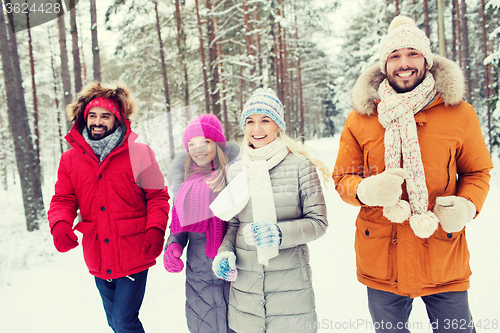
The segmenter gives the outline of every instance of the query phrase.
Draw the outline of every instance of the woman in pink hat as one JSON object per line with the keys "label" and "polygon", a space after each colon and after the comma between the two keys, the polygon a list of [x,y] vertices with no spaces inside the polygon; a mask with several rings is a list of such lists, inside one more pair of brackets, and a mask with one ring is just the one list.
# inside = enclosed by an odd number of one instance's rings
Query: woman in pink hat
{"label": "woman in pink hat", "polygon": [[226,143],[221,124],[215,115],[205,114],[192,120],[184,132],[183,141],[186,151],[177,155],[171,163],[168,173],[168,183],[174,199],[170,229],[171,234],[167,241],[164,254],[164,265],[167,272],[176,273],[183,269],[184,263],[180,258],[186,245],[186,312],[187,324],[190,332],[211,333],[232,332],[227,325],[227,307],[229,283],[219,279],[212,273],[212,264],[226,231],[226,223],[212,213],[209,206],[226,184],[226,173],[229,163],[239,155],[239,148],[237,144]]}

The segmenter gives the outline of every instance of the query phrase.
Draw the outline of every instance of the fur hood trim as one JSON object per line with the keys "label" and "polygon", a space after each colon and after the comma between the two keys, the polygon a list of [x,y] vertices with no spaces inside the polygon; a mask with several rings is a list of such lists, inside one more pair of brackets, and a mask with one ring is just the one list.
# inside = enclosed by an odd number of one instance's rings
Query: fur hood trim
{"label": "fur hood trim", "polygon": [[[436,91],[441,94],[441,98],[446,106],[457,105],[463,98],[465,94],[465,83],[462,71],[459,66],[455,62],[438,55],[433,55],[434,59],[434,63],[430,71],[433,75],[436,82]],[[354,109],[361,115],[370,115],[374,113],[376,108],[376,103],[380,98],[378,94],[378,89],[380,84],[387,76],[380,71],[380,64],[378,63],[369,67],[364,73],[360,75],[353,88],[352,101]]]}
{"label": "fur hood trim", "polygon": [[135,111],[135,103],[128,88],[124,85],[120,83],[104,84],[94,81],[86,84],[78,94],[76,100],[70,104],[66,106],[66,112],[70,121],[80,124],[84,124],[85,122],[83,118],[85,107],[90,101],[97,97],[112,98],[119,102],[120,112],[124,117],[121,119],[127,119],[127,122],[130,122],[130,117]]}

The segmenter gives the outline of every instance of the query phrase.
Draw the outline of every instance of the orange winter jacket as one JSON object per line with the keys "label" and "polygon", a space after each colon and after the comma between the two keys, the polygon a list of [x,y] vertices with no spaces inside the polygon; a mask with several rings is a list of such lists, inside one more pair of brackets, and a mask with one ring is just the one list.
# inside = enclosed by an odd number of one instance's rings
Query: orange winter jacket
{"label": "orange winter jacket", "polygon": [[[355,244],[358,280],[369,287],[394,293],[414,297],[449,291],[462,291],[469,288],[469,278],[471,274],[465,230],[454,233],[446,233],[440,226],[427,240],[415,236],[408,222],[392,223],[383,216],[381,207],[364,206],[356,197],[356,190],[361,179],[384,172],[384,129],[377,119],[376,105],[378,101],[377,87],[384,78],[376,64],[359,78],[353,90],[353,103],[356,109],[349,114],[342,134],[333,177],[337,191],[345,202],[361,207],[356,222]],[[433,102],[415,115],[416,124],[429,197],[429,210],[433,209],[437,197],[454,195],[463,197],[473,202],[478,213],[482,207],[489,189],[490,171],[493,167],[488,150],[483,139],[478,118],[471,105],[461,101],[464,91],[462,73],[455,63],[436,55],[432,72],[436,81],[437,96]],[[403,190],[403,200],[408,200],[407,193]]]}

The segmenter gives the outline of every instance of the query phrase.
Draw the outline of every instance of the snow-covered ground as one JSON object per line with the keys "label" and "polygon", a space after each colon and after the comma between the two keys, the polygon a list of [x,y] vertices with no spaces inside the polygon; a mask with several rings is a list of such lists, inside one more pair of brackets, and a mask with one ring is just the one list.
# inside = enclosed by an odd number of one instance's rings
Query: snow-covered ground
{"label": "snow-covered ground", "polygon": [[[107,325],[100,298],[92,277],[88,272],[83,261],[81,246],[67,253],[58,253],[53,246],[47,223],[42,224],[39,231],[30,233],[26,231],[20,188],[12,184],[8,191],[0,189],[0,326],[2,332],[17,333],[97,333],[112,332]],[[370,332],[371,319],[367,307],[366,288],[355,279],[354,222],[358,209],[341,201],[331,183],[325,188],[330,226],[325,236],[310,244],[312,266],[318,316],[321,326],[320,332]],[[500,332],[500,246],[496,239],[500,232],[500,225],[497,221],[499,209],[496,205],[500,200],[500,176],[495,168],[492,173],[491,189],[482,213],[467,228],[472,270],[471,287],[469,294],[470,305],[478,332]],[[140,315],[147,332],[187,332],[184,311],[184,271],[179,274],[167,273],[160,262],[150,270],[145,298]],[[308,142],[328,166],[333,167],[338,149],[338,136]],[[410,322],[414,332],[431,332],[423,303],[420,299],[415,299]],[[47,175],[44,190],[46,208],[53,192],[53,181]],[[290,332],[301,331],[291,327]]]}

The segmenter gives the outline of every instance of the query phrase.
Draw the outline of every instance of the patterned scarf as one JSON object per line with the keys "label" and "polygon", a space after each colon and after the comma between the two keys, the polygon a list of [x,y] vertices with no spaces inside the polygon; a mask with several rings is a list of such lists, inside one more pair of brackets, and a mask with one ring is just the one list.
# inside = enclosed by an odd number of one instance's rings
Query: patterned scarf
{"label": "patterned scarf", "polygon": [[387,169],[396,168],[401,168],[401,158],[403,158],[403,168],[407,171],[408,177],[406,181],[412,215],[427,213],[428,205],[428,193],[426,185],[424,169],[422,161],[415,120],[414,115],[430,103],[436,96],[435,82],[431,73],[427,71],[425,79],[416,87],[411,91],[404,93],[398,93],[392,88],[387,79],[381,83],[378,90],[381,100],[378,106],[378,117],[379,121],[385,129],[384,143],[385,147],[385,165]]}
{"label": "patterned scarf", "polygon": [[90,140],[87,127],[85,127],[82,134],[84,138],[99,159],[102,164],[105,159],[111,152],[119,143],[123,132],[120,126],[115,131],[115,132],[108,136],[99,140]]}
{"label": "patterned scarf", "polygon": [[206,248],[206,254],[210,259],[215,257],[224,237],[226,229],[226,223],[212,213],[209,207],[218,194],[212,191],[205,181],[215,175],[217,171],[209,170],[203,170],[193,164],[194,169],[200,170],[192,174],[181,186],[175,200],[172,212],[172,222],[170,228],[173,233],[190,232],[205,233],[207,241]]}

